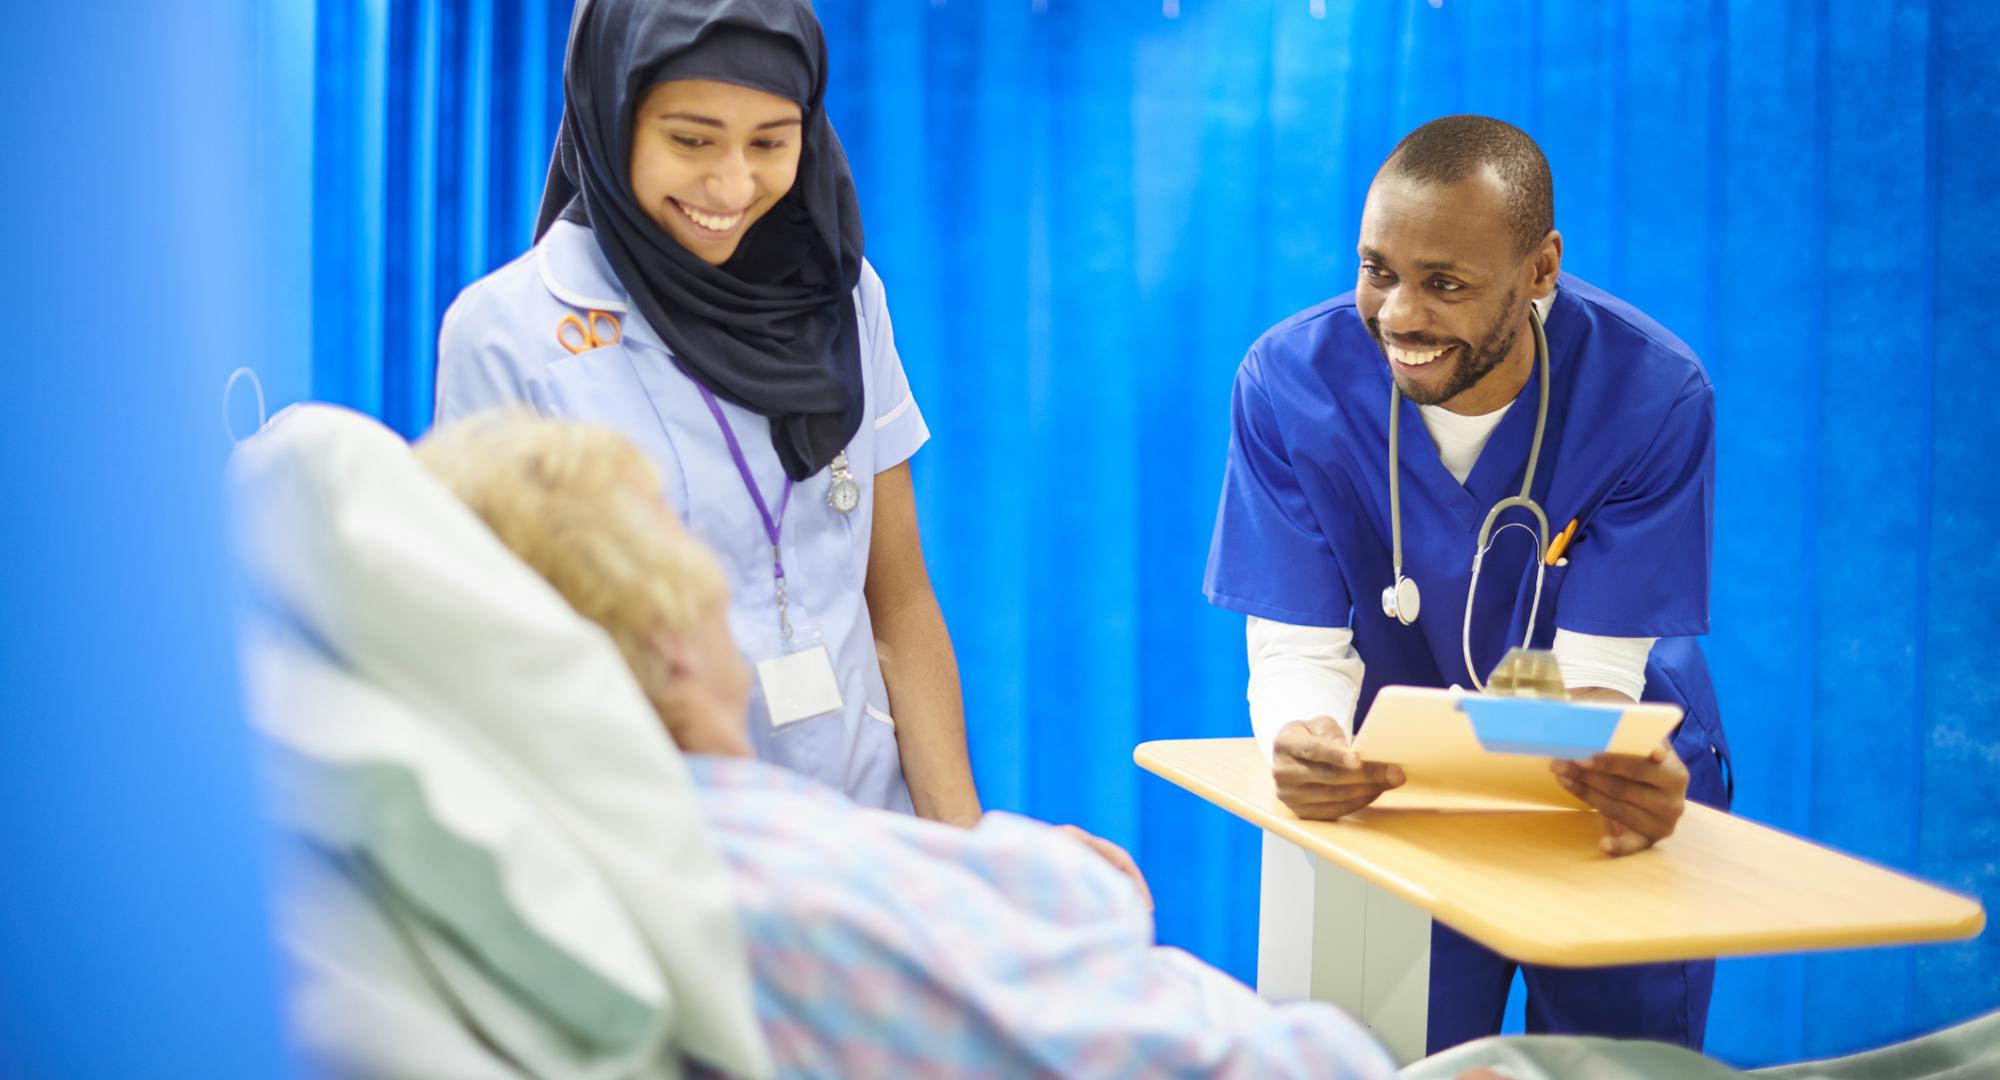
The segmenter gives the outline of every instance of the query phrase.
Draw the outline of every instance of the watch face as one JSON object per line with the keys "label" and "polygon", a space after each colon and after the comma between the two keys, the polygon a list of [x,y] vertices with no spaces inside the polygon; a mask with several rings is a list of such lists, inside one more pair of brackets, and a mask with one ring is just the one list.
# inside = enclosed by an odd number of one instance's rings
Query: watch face
{"label": "watch face", "polygon": [[829,490],[827,498],[830,506],[841,513],[849,513],[858,507],[860,495],[858,484],[850,479],[842,478],[835,480]]}

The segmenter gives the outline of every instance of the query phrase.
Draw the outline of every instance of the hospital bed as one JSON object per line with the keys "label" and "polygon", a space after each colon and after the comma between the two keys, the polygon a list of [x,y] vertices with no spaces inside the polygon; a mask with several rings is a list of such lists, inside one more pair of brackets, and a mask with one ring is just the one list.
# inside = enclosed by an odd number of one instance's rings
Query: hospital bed
{"label": "hospital bed", "polygon": [[[242,640],[249,709],[267,759],[271,811],[281,834],[280,947],[292,974],[287,1013],[295,1044],[312,1075],[372,1077],[668,1077],[708,1071],[756,1078],[774,1071],[752,1003],[749,969],[723,864],[701,821],[686,769],[608,637],[581,618],[421,469],[400,437],[357,413],[305,405],[282,413],[232,459],[237,550],[251,598]],[[1515,1077],[1646,1074],[1670,1048],[1585,1040],[1500,1040],[1470,1045],[1411,1067],[1405,1076],[1450,1076],[1477,1065],[1503,1064]],[[1994,1065],[1992,1017],[1924,1045],[1921,1060]],[[1709,1061],[1684,1054],[1675,1075],[1736,1075]],[[1786,1077],[1852,1077],[1832,1067]],[[1971,1076],[1910,1070],[1869,1076]]]}
{"label": "hospital bed", "polygon": [[300,1050],[317,1073],[377,1077],[674,1077],[687,1059],[736,1076],[771,1072],[723,865],[702,825],[685,767],[608,636],[582,618],[422,469],[398,435],[358,414],[319,405],[283,412],[232,458],[237,550],[252,597],[243,646],[250,715],[268,751],[272,810],[285,841],[279,908],[280,944],[295,976],[288,1017]]}
{"label": "hospital bed", "polygon": [[1573,1037],[1501,1037],[1484,1039],[1436,1054],[1402,1070],[1398,1080],[1451,1080],[1473,1069],[1486,1068],[1515,1080],[1566,1080],[1582,1076],[1595,1080],[1729,1080],[1734,1077],[1761,1080],[1989,1080],[2000,1075],[2000,1011],[1931,1034],[1885,1048],[1839,1058],[1743,1072],[1683,1048],[1656,1043]]}

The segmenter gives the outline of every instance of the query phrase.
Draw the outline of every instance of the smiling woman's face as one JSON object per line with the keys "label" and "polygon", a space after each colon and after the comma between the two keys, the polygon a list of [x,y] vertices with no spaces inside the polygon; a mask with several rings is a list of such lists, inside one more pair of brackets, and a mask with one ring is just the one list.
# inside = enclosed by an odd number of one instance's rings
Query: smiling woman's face
{"label": "smiling woman's face", "polygon": [[796,179],[801,155],[802,113],[799,105],[779,96],[731,84],[704,80],[674,80],[653,86],[635,113],[629,181],[640,206],[661,229],[704,262],[719,266],[733,255],[746,231],[790,190]]}

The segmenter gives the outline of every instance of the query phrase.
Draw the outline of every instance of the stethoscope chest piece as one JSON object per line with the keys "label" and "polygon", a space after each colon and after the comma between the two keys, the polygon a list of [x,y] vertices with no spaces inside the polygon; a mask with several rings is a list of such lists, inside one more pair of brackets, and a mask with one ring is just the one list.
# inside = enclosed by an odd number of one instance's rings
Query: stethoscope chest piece
{"label": "stethoscope chest piece", "polygon": [[1405,625],[1412,625],[1418,618],[1421,601],[1419,590],[1415,580],[1399,575],[1393,585],[1384,588],[1382,595],[1382,604],[1385,615]]}

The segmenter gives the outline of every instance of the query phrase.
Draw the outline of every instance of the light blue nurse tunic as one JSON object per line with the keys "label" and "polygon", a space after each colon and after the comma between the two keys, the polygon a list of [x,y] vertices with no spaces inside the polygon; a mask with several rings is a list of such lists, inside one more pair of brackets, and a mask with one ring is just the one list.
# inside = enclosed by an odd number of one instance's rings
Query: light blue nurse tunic
{"label": "light blue nurse tunic", "polygon": [[[693,534],[715,550],[731,586],[731,631],[749,659],[779,632],[770,546],[759,514],[697,385],[675,365],[670,349],[632,304],[587,227],[559,220],[531,251],[468,287],[448,309],[441,328],[436,420],[439,424],[496,406],[526,405],[541,415],[606,425],[623,433],[656,463],[664,476],[665,496]],[[896,351],[881,279],[865,261],[855,290],[866,408],[863,423],[845,452],[862,497],[852,513],[839,513],[828,504],[829,469],[797,484],[783,520],[781,545],[792,617],[805,616],[825,641],[841,691],[843,710],[774,729],[760,691],[753,687],[748,734],[758,756],[838,788],[865,805],[912,812],[863,588],[867,576],[875,475],[908,460],[929,436]],[[770,441],[768,419],[726,401],[720,402],[762,491],[774,511],[786,476]],[[573,355],[556,339],[562,317],[593,312],[608,312],[619,319],[621,340]]]}

